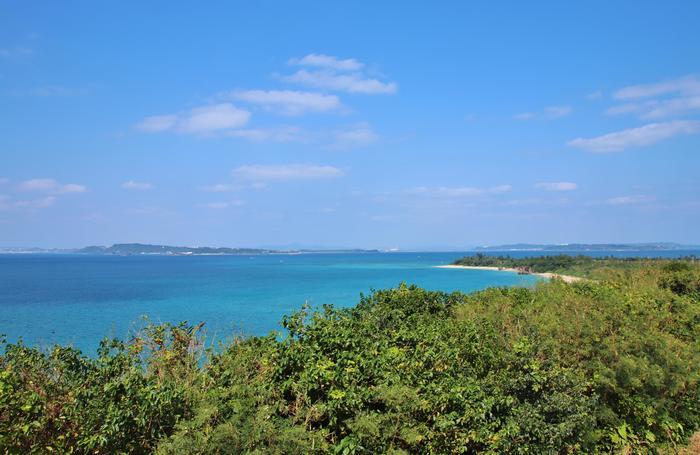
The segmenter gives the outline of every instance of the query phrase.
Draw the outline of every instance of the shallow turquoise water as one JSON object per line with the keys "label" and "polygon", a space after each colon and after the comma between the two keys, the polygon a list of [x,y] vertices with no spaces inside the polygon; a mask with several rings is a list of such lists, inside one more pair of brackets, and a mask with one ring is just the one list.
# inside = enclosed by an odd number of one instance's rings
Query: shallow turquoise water
{"label": "shallow turquoise water", "polygon": [[[143,325],[142,316],[146,315],[154,322],[204,322],[210,339],[227,339],[234,335],[261,335],[280,328],[281,317],[298,309],[306,302],[312,305],[332,304],[342,307],[357,304],[360,293],[397,286],[401,281],[434,290],[469,292],[491,286],[533,285],[539,278],[498,271],[439,269],[435,265],[448,264],[465,254],[459,253],[363,253],[359,254],[322,254],[243,256],[118,256],[62,255],[0,255],[0,332],[13,342],[22,337],[28,344],[46,346],[53,343],[70,344],[94,354],[100,339],[106,336],[127,337],[131,331]],[[698,251],[612,253],[621,256],[684,256]],[[536,252],[506,253],[516,257],[536,255]],[[593,253],[598,256],[611,253]]]}
{"label": "shallow turquoise water", "polygon": [[156,322],[204,322],[209,337],[224,339],[236,334],[259,335],[280,329],[281,317],[300,308],[306,301],[312,305],[331,304],[342,307],[354,305],[362,292],[396,286],[403,281],[430,289],[471,291],[491,286],[532,285],[537,278],[502,272],[438,269],[434,265],[449,263],[462,255],[458,253],[363,253],[359,254],[318,254],[251,256],[124,256],[44,255],[0,255],[0,332],[13,342],[21,336],[27,343],[45,346],[55,343],[71,344],[93,354],[100,339],[106,335],[124,337],[141,325],[143,315]]}

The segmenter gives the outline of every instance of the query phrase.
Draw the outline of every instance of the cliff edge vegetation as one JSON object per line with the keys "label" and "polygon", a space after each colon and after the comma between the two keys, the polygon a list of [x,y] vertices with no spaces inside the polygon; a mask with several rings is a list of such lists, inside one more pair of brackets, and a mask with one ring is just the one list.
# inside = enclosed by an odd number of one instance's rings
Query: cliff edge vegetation
{"label": "cliff edge vegetation", "polygon": [[596,278],[570,284],[555,279],[532,288],[492,288],[471,294],[432,292],[408,284],[363,296],[355,308],[304,309],[284,319],[284,333],[232,339],[214,349],[207,345],[203,327],[188,324],[148,326],[127,341],[105,340],[96,359],[69,347],[34,348],[19,344],[4,344],[0,358],[0,453],[342,453],[679,453],[700,426],[700,267],[692,261],[647,260],[598,262],[579,261],[550,271]]}

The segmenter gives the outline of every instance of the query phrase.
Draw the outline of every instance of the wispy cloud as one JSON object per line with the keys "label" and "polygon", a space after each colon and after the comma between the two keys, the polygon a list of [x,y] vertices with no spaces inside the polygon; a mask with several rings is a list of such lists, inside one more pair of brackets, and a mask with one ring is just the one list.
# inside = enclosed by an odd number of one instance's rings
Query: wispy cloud
{"label": "wispy cloud", "polygon": [[692,97],[680,98],[662,101],[652,108],[647,113],[643,114],[643,118],[654,119],[680,115],[692,111],[700,109],[700,96],[694,96]]}
{"label": "wispy cloud", "polygon": [[177,213],[168,209],[162,207],[154,206],[144,206],[128,209],[126,212],[130,214],[141,216],[154,217],[171,217],[177,215]]}
{"label": "wispy cloud", "polygon": [[212,193],[222,193],[242,191],[248,189],[260,190],[268,187],[267,183],[263,182],[255,181],[246,181],[248,182],[226,183],[220,183],[198,187],[200,191]]}
{"label": "wispy cloud", "polygon": [[572,107],[568,106],[551,106],[545,108],[545,116],[550,119],[556,119],[561,118],[568,115],[573,111]]}
{"label": "wispy cloud", "polygon": [[32,56],[34,54],[34,50],[32,48],[25,46],[14,46],[10,47],[4,47],[0,48],[0,58],[23,58]]}
{"label": "wispy cloud", "polygon": [[600,90],[596,90],[596,91],[590,93],[586,95],[586,99],[591,100],[596,100],[602,98],[603,94],[604,93]]}
{"label": "wispy cloud", "polygon": [[[27,198],[15,195],[14,198],[8,195],[0,195],[0,209],[6,210],[11,209],[41,209],[51,207],[58,200],[59,196],[82,193],[88,190],[86,186],[72,183],[62,184],[54,179],[46,178],[38,178],[19,182],[13,189],[19,194],[26,193],[34,193],[36,196],[26,196]],[[8,179],[3,183],[9,183]]]}
{"label": "wispy cloud", "polygon": [[241,200],[232,200],[230,201],[226,201],[210,202],[201,204],[201,206],[208,209],[219,210],[225,209],[233,207],[239,207],[245,205],[245,202]]}
{"label": "wispy cloud", "polygon": [[511,191],[512,187],[509,185],[500,185],[486,188],[472,187],[418,187],[408,190],[408,194],[416,194],[451,198],[458,197],[466,197],[483,195],[488,194],[503,194]]}
{"label": "wispy cloud", "polygon": [[84,192],[88,189],[83,185],[71,183],[67,184],[62,184],[53,179],[45,178],[40,178],[36,179],[31,179],[20,182],[17,186],[17,190],[21,192],[42,192],[52,194],[59,194],[80,193]]}
{"label": "wispy cloud", "polygon": [[53,205],[57,199],[56,196],[43,196],[38,198],[30,199],[14,200],[8,195],[0,195],[0,210],[25,209],[40,209],[49,207]]}
{"label": "wispy cloud", "polygon": [[665,100],[649,100],[644,102],[632,103],[627,103],[613,106],[604,111],[608,115],[635,114],[644,119],[656,119],[677,116],[700,109],[700,96],[689,96],[669,99]]}
{"label": "wispy cloud", "polygon": [[655,200],[653,197],[641,195],[633,195],[631,196],[620,196],[611,198],[604,201],[605,204],[617,206],[618,205],[625,205],[638,204]]}
{"label": "wispy cloud", "polygon": [[155,132],[172,131],[193,134],[204,134],[233,129],[241,127],[247,124],[250,117],[250,112],[236,107],[230,103],[222,103],[194,108],[187,113],[152,116],[146,118],[137,125],[138,129],[145,132]]}
{"label": "wispy cloud", "polygon": [[342,104],[337,96],[311,92],[288,90],[238,90],[232,92],[227,95],[233,99],[244,101],[252,104],[261,106],[265,109],[285,115],[296,116],[311,112],[326,112],[338,110],[342,108]]}
{"label": "wispy cloud", "polygon": [[282,143],[295,142],[308,142],[312,139],[309,134],[305,133],[301,128],[292,126],[283,126],[285,127],[248,129],[242,129],[232,130],[225,133],[227,136],[243,138],[253,142],[278,142]]}
{"label": "wispy cloud", "polygon": [[669,94],[694,95],[700,95],[700,79],[694,75],[690,75],[679,78],[655,83],[634,85],[625,87],[615,92],[613,96],[617,99],[624,100],[646,98]]}
{"label": "wispy cloud", "polygon": [[349,74],[340,74],[329,71],[309,71],[302,69],[291,75],[282,77],[285,81],[307,86],[351,93],[370,94],[393,94],[397,92],[398,87],[396,83],[392,82],[384,82],[355,73]]}
{"label": "wispy cloud", "polygon": [[226,192],[231,192],[236,191],[241,189],[241,185],[227,184],[220,183],[220,184],[209,185],[201,187],[200,190],[206,192],[213,192],[217,193]]}
{"label": "wispy cloud", "polygon": [[47,196],[43,197],[29,200],[19,200],[14,202],[13,206],[18,208],[39,209],[50,207],[54,204],[56,200],[56,196]]}
{"label": "wispy cloud", "polygon": [[0,177],[0,185],[4,185],[9,183],[11,181],[8,178]]}
{"label": "wispy cloud", "polygon": [[537,115],[536,113],[532,112],[525,112],[517,114],[513,117],[517,120],[521,120],[522,121],[534,119]]}
{"label": "wispy cloud", "polygon": [[293,58],[288,61],[288,64],[298,66],[307,66],[325,68],[329,68],[340,71],[356,71],[361,69],[364,65],[360,62],[354,59],[340,59],[336,57],[322,54],[309,54],[301,58]]}
{"label": "wispy cloud", "polygon": [[627,129],[591,138],[577,138],[568,142],[568,145],[574,147],[596,153],[617,152],[633,147],[637,147],[648,146],[669,138],[680,135],[694,134],[700,131],[700,121],[692,121],[688,120],[684,121],[679,120],[670,122],[654,123],[635,128]]}
{"label": "wispy cloud", "polygon": [[577,184],[572,182],[541,182],[536,184],[535,183],[535,188],[544,190],[549,191],[569,191],[577,189]]}
{"label": "wispy cloud", "polygon": [[292,164],[284,165],[245,165],[234,169],[232,173],[234,177],[239,179],[264,182],[271,181],[306,180],[336,178],[344,175],[343,171],[335,167],[326,165]]}
{"label": "wispy cloud", "polygon": [[348,148],[366,146],[376,142],[379,138],[379,136],[368,123],[362,122],[348,128],[337,130],[333,135],[333,140],[332,147],[337,148]]}
{"label": "wispy cloud", "polygon": [[364,64],[354,59],[340,59],[336,57],[318,54],[310,54],[302,58],[293,58],[288,62],[293,65],[309,67],[313,69],[303,68],[290,75],[282,76],[282,80],[293,83],[318,88],[351,93],[372,94],[392,94],[397,92],[399,86],[393,82],[385,82],[369,76],[363,70]]}
{"label": "wispy cloud", "polygon": [[144,191],[153,189],[154,185],[150,183],[146,182],[138,182],[131,180],[125,182],[120,186],[124,189],[129,190]]}
{"label": "wispy cloud", "polygon": [[142,131],[147,132],[160,132],[170,130],[174,128],[178,121],[178,115],[158,115],[156,116],[151,116],[146,118],[137,124],[137,128]]}
{"label": "wispy cloud", "polygon": [[574,109],[570,106],[549,106],[544,109],[541,113],[531,112],[526,112],[520,113],[514,116],[515,119],[523,121],[527,120],[531,120],[540,117],[550,120],[558,119],[566,116],[570,114]]}
{"label": "wispy cloud", "polygon": [[614,99],[628,102],[610,107],[604,112],[609,115],[634,114],[644,119],[657,119],[682,115],[693,111],[700,110],[700,78],[694,75],[690,75],[679,78],[648,84],[634,85],[622,88],[613,94]]}

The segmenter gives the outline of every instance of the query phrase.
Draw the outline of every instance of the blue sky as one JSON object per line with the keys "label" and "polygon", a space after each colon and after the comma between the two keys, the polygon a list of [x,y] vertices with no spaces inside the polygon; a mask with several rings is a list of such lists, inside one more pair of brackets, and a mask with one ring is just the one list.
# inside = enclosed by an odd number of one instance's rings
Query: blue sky
{"label": "blue sky", "polygon": [[0,2],[0,246],[64,247],[131,242],[197,245],[355,247],[426,249],[518,242],[616,242],[671,241],[700,244],[700,58],[699,3],[695,1],[641,2],[209,2],[206,6],[176,2]]}

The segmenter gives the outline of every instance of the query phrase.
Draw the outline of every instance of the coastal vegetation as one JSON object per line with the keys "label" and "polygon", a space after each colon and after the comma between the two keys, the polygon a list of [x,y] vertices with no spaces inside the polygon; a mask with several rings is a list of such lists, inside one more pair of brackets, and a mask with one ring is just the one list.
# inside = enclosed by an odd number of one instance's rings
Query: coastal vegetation
{"label": "coastal vegetation", "polygon": [[70,347],[39,348],[4,343],[0,357],[0,453],[341,453],[680,453],[700,426],[700,266],[692,260],[604,259],[554,257],[518,259],[478,255],[457,261],[467,266],[528,267],[534,271],[563,273],[594,278],[571,284],[556,279],[528,288],[492,288],[470,294],[434,292],[406,285],[365,295],[354,308],[305,308],[283,319],[284,332],[263,337],[235,338],[214,348],[207,343],[202,325],[149,325],[126,341],[104,340],[94,359]]}
{"label": "coastal vegetation", "polygon": [[[538,256],[519,258],[515,258],[508,256],[495,256],[478,253],[457,260],[452,264],[461,266],[474,267],[492,267],[516,270],[526,273],[547,273],[562,274],[584,278],[593,278],[598,277],[602,279],[627,271],[658,267],[669,260],[638,257],[594,257],[582,255],[567,255],[563,254],[546,256]],[[679,259],[677,263],[689,264],[691,269],[698,259],[690,256]]]}

